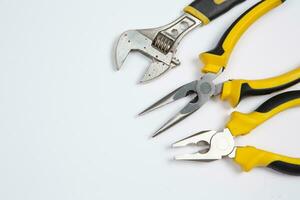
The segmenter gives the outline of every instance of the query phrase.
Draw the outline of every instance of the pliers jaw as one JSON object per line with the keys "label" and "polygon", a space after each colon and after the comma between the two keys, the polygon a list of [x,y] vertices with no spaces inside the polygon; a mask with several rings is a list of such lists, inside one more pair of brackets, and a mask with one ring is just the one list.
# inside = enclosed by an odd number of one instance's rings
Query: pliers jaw
{"label": "pliers jaw", "polygon": [[127,31],[122,34],[117,44],[116,49],[116,59],[117,69],[120,70],[124,62],[128,55],[132,51],[138,51],[150,58],[152,61],[146,72],[141,80],[142,83],[150,81],[160,76],[169,70],[181,64],[180,62],[175,56],[176,51],[179,44],[182,39],[186,34],[199,25],[201,25],[201,21],[194,17],[186,13],[180,17],[173,22],[167,25],[160,27],[152,29],[134,30]]}
{"label": "pliers jaw", "polygon": [[196,99],[197,94],[196,93],[196,86],[198,81],[193,81],[178,88],[164,97],[159,100],[150,106],[139,114],[141,116],[145,114],[149,113],[157,109],[167,105],[183,98],[193,95],[193,99],[192,101],[193,103]]}
{"label": "pliers jaw", "polygon": [[235,146],[234,139],[232,135],[229,130],[230,129],[225,129],[225,130],[221,132],[213,131],[204,131],[191,136],[173,144],[172,147],[176,148],[179,147],[185,147],[191,145],[196,145],[200,147],[204,145],[208,146],[209,147],[205,151],[201,151],[191,154],[187,154],[175,157],[176,160],[197,161],[210,161],[219,160],[223,158],[224,157],[234,157],[236,147]]}
{"label": "pliers jaw", "polygon": [[211,74],[209,73],[202,76],[200,80],[193,81],[180,87],[155,103],[139,114],[143,115],[159,108],[173,102],[189,96],[193,99],[174,116],[163,125],[153,136],[154,138],[160,134],[173,126],[186,118],[201,108],[206,102],[210,100],[211,97],[221,94],[223,84],[214,85],[213,80],[219,75],[215,74]]}

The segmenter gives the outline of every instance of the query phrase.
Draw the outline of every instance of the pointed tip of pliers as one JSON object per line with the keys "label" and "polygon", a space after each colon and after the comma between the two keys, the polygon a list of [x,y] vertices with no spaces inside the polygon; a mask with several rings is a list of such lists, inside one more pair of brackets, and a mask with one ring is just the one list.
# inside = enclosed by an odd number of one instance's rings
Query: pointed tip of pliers
{"label": "pointed tip of pliers", "polygon": [[154,138],[158,137],[158,136],[164,132],[165,131],[163,131],[160,129],[154,133],[151,137]]}
{"label": "pointed tip of pliers", "polygon": [[177,89],[156,102],[144,110],[140,113],[137,115],[142,116],[151,112],[166,105],[175,101],[176,101],[175,95],[178,90],[179,89]]}
{"label": "pointed tip of pliers", "polygon": [[145,115],[145,114],[144,110],[143,112],[140,113],[136,116],[140,117]]}
{"label": "pointed tip of pliers", "polygon": [[143,116],[147,114],[153,110],[148,108],[144,110],[138,114],[139,117]]}
{"label": "pointed tip of pliers", "polygon": [[154,138],[160,135],[178,123],[183,120],[190,115],[192,114],[190,113],[182,114],[184,113],[180,112],[178,113],[173,117],[169,120],[160,128],[153,134],[153,138]]}

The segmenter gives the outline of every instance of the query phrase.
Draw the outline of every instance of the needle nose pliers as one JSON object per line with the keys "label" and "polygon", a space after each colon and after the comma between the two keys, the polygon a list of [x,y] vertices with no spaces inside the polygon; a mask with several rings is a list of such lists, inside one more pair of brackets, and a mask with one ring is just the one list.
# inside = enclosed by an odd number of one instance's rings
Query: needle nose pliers
{"label": "needle nose pliers", "polygon": [[277,114],[283,111],[300,105],[300,90],[296,91],[291,91],[280,94],[268,100],[253,112],[248,114],[238,112],[234,112],[231,114],[231,118],[223,131],[203,131],[173,144],[173,147],[183,147],[191,144],[201,146],[205,144],[210,146],[205,151],[205,153],[199,152],[192,154],[188,154],[176,157],[175,160],[204,161],[212,161],[221,159],[224,157],[232,158],[237,164],[241,166],[244,171],[249,171],[256,167],[268,167],[283,173],[300,176],[300,158],[293,158],[261,150],[251,146],[243,147],[235,146],[234,138],[240,136],[248,134],[254,129]]}
{"label": "needle nose pliers", "polygon": [[258,81],[230,81],[219,84],[215,84],[214,81],[224,70],[228,63],[229,58],[236,44],[245,31],[256,21],[262,16],[283,3],[281,0],[265,0],[256,4],[239,17],[229,28],[225,33],[219,42],[216,48],[211,51],[201,54],[200,58],[205,65],[203,69],[204,75],[198,80],[193,81],[180,87],[152,105],[142,112],[140,115],[143,115],[163,106],[180,99],[189,96],[193,97],[191,101],[173,117],[164,124],[159,130],[154,133],[153,137],[157,136],[194,113],[213,97],[220,95],[222,100],[229,100],[233,107],[237,106],[242,99],[249,96],[258,95],[263,95],[283,89],[300,81],[300,74],[299,69],[281,77],[270,80]]}

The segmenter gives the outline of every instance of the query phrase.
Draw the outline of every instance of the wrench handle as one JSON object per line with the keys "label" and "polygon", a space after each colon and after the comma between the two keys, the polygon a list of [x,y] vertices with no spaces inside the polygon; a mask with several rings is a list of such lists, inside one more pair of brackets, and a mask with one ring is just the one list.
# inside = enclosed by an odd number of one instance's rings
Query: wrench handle
{"label": "wrench handle", "polygon": [[184,9],[185,12],[192,15],[200,20],[203,24],[207,24],[211,21],[218,17],[227,12],[237,5],[245,1],[246,0],[196,0],[193,2],[188,6]]}

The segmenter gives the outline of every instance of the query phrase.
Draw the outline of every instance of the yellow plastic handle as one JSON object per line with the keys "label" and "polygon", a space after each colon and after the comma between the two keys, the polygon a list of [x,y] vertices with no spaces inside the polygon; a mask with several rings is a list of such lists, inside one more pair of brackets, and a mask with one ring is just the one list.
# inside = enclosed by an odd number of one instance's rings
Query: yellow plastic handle
{"label": "yellow plastic handle", "polygon": [[200,54],[200,59],[205,65],[202,70],[205,73],[217,73],[226,68],[230,56],[236,44],[247,29],[256,21],[262,16],[267,13],[274,8],[278,6],[284,2],[284,0],[263,0],[248,10],[237,19],[224,34],[218,44],[216,48],[206,53]]}
{"label": "yellow plastic handle", "polygon": [[227,124],[227,128],[229,129],[233,136],[238,136],[245,135],[249,133],[258,126],[260,125],[277,114],[283,111],[293,107],[300,106],[300,90],[296,91],[292,91],[280,94],[270,99],[264,103],[258,108],[253,112],[248,114],[237,112],[232,112],[231,118]]}
{"label": "yellow plastic handle", "polygon": [[247,172],[257,167],[268,167],[280,172],[287,174],[294,175],[300,175],[300,158],[293,158],[265,151],[248,146],[249,147],[238,147],[236,153],[236,155],[234,159],[235,162],[240,165],[243,170]]}
{"label": "yellow plastic handle", "polygon": [[269,94],[278,91],[285,89],[294,85],[300,82],[300,67],[296,69],[282,75],[276,77],[260,80],[232,80],[228,81],[223,84],[223,90],[221,95],[221,99],[225,101],[229,101],[230,104],[234,107],[236,107],[242,99],[250,96],[263,95]]}

